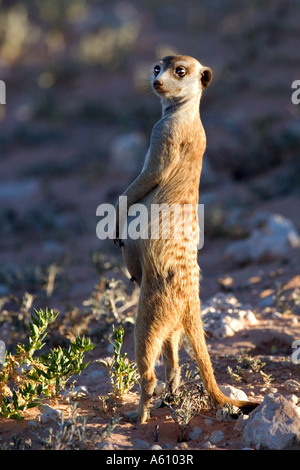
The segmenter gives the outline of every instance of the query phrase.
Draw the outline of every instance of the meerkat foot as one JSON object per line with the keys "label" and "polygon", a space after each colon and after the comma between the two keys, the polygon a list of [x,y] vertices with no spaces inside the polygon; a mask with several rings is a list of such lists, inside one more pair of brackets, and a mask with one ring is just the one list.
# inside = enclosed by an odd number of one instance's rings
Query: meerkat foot
{"label": "meerkat foot", "polygon": [[137,410],[131,411],[125,413],[125,417],[130,421],[136,423],[142,424],[148,421],[150,417],[150,411],[148,410],[143,410],[141,413],[138,408]]}

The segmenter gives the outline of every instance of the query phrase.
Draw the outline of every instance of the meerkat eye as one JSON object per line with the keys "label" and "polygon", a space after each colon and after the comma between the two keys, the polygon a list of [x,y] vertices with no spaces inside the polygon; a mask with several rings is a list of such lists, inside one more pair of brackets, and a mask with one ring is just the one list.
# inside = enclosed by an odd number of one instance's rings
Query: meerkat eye
{"label": "meerkat eye", "polygon": [[180,66],[178,67],[177,67],[175,71],[178,76],[181,77],[185,76],[186,74],[186,69],[184,67]]}
{"label": "meerkat eye", "polygon": [[154,68],[154,76],[158,76],[159,72],[160,74],[161,69],[162,68],[158,65],[157,64]]}

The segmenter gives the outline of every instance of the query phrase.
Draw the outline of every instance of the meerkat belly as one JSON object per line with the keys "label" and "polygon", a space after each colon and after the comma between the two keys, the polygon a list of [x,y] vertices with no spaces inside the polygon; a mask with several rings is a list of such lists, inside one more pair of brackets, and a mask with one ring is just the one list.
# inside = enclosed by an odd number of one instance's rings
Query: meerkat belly
{"label": "meerkat belly", "polygon": [[161,273],[167,273],[169,264],[172,263],[171,271],[178,262],[182,269],[177,271],[183,274],[188,269],[197,270],[197,247],[199,239],[199,229],[197,212],[199,176],[193,174],[192,181],[184,182],[179,178],[170,180],[165,185],[157,186],[136,204],[128,209],[127,224],[127,237],[124,241],[123,252],[124,261],[132,278],[140,284],[143,272],[154,270]]}

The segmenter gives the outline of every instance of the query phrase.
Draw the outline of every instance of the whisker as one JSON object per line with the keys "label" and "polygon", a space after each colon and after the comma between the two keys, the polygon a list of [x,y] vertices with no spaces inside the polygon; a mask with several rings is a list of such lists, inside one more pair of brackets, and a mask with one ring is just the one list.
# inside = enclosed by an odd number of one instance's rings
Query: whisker
{"label": "whisker", "polygon": [[142,69],[137,70],[135,75],[134,78],[134,84],[137,91],[141,93],[144,93],[152,91],[151,82],[151,75],[148,70],[147,72],[145,69],[141,68]]}

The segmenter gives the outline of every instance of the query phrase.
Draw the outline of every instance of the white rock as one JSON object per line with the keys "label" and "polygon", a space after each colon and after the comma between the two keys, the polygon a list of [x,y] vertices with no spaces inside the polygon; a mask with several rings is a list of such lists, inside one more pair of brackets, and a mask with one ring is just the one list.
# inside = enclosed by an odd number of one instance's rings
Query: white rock
{"label": "white rock", "polygon": [[44,424],[50,421],[54,421],[58,419],[61,415],[62,413],[59,411],[47,405],[41,405],[40,404],[39,409],[42,413],[40,417],[41,422]]}
{"label": "white rock", "polygon": [[246,401],[249,399],[248,398],[245,392],[230,385],[220,385],[219,387],[222,392],[228,397],[232,399],[242,400]]}
{"label": "white rock", "polygon": [[164,393],[165,387],[165,383],[163,382],[159,383],[157,383],[154,389],[154,394],[158,396],[160,396]]}
{"label": "white rock", "polygon": [[300,409],[292,403],[279,394],[270,394],[265,396],[263,402],[254,410],[250,414],[243,431],[243,446],[253,446],[257,449],[267,449],[282,450],[294,444],[300,442]]}
{"label": "white rock", "polygon": [[240,304],[237,298],[231,294],[218,293],[209,299],[202,307],[202,318],[205,331],[209,333],[216,338],[220,339],[225,337],[232,336],[237,332],[244,329],[248,326],[257,324],[257,320],[250,306]]}
{"label": "white rock", "polygon": [[226,257],[238,263],[245,263],[253,261],[266,261],[279,259],[286,255],[292,248],[300,248],[300,237],[293,223],[284,217],[278,214],[273,214],[264,212],[261,217],[254,216],[257,224],[262,223],[262,227],[255,228],[252,233],[248,238],[230,243],[225,252]]}

